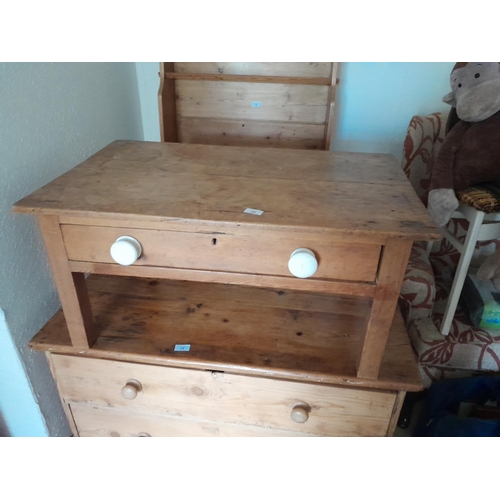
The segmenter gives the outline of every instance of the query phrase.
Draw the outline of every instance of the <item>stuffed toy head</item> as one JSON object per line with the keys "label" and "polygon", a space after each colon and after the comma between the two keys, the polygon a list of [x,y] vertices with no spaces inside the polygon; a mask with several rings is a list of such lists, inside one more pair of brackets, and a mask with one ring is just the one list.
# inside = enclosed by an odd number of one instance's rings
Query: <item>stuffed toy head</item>
{"label": "stuffed toy head", "polygon": [[469,62],[461,62],[455,64],[450,77],[450,81],[452,92],[443,97],[443,101],[456,109],[458,117],[462,120],[468,122],[478,122],[487,119],[500,110],[500,63],[496,62],[487,62],[483,63]]}
{"label": "stuffed toy head", "polygon": [[459,120],[447,133],[432,169],[428,203],[428,211],[435,222],[440,226],[446,225],[459,204],[455,193],[479,183],[495,181],[500,181],[500,63],[496,62],[479,63],[471,62],[455,63],[449,80],[453,91],[444,97],[443,101],[454,107]]}

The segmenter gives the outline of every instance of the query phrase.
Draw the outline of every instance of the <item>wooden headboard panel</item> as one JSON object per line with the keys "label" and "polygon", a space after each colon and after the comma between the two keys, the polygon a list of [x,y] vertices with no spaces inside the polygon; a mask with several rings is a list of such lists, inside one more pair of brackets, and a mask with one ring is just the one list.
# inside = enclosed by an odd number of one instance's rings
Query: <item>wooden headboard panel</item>
{"label": "wooden headboard panel", "polygon": [[163,142],[184,142],[191,143],[308,149],[329,149],[332,132],[332,122],[338,63],[323,62],[278,63],[212,62],[195,63],[187,62],[171,63],[161,62],[159,99],[161,138]]}

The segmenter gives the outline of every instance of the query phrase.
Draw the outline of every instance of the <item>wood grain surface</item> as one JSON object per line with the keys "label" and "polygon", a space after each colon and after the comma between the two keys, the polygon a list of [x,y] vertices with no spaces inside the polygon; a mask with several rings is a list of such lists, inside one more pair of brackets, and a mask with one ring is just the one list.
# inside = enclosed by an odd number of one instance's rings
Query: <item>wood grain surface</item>
{"label": "wood grain surface", "polygon": [[89,300],[85,278],[82,273],[72,271],[68,262],[64,243],[57,217],[49,215],[45,216],[41,215],[38,220],[51,266],[54,279],[65,315],[73,345],[82,348],[88,348],[92,346],[98,334],[94,327],[93,316]]}
{"label": "wood grain surface", "polygon": [[[337,84],[336,71],[338,63],[326,62],[273,63],[209,62],[201,63],[180,62],[176,63],[161,63],[161,81],[159,94],[160,120],[162,131],[162,141],[171,142],[241,146],[301,149],[329,149],[332,125],[331,110]],[[177,134],[167,134],[176,120]]]}
{"label": "wood grain surface", "polygon": [[239,120],[193,117],[178,117],[179,142],[189,143],[234,146],[284,148],[316,150],[323,150],[323,140],[326,127],[322,124],[317,124],[252,120]]}
{"label": "wood grain surface", "polygon": [[[39,350],[90,357],[255,375],[302,381],[381,389],[416,391],[423,389],[419,374],[399,310],[395,314],[377,380],[363,380],[356,377],[356,364],[371,303],[370,299],[342,297],[283,290],[121,277],[96,276],[87,279],[99,337],[91,349],[79,349],[72,346],[62,312],[57,313],[32,340],[30,346]],[[191,344],[190,352],[173,351],[175,344]]]}
{"label": "wood grain surface", "polygon": [[334,243],[326,238],[311,237],[307,234],[271,232],[260,237],[233,235],[213,235],[196,232],[183,232],[101,227],[96,226],[62,225],[61,230],[64,238],[68,260],[73,261],[80,261],[115,264],[110,254],[110,246],[120,237],[126,235],[136,238],[142,246],[142,254],[133,266],[153,266],[220,271],[293,277],[288,268],[288,262],[293,251],[298,248],[309,248],[314,252],[319,264],[318,269],[314,275],[315,279],[331,279],[370,282],[375,280],[381,250],[380,246],[343,243]]}
{"label": "wood grain surface", "polygon": [[[176,85],[177,98],[176,103],[179,116],[237,120],[248,119],[267,121],[278,121],[323,124],[325,119],[329,87],[325,85],[320,86],[312,85],[254,83],[244,82],[224,82],[177,80]],[[252,102],[259,102],[258,106],[252,106]]]}
{"label": "wood grain surface", "polygon": [[164,63],[160,65],[160,87],[158,93],[159,114],[162,118],[160,121],[160,134],[162,142],[178,142],[178,136],[177,115],[175,93],[175,83],[173,80],[164,78],[167,71],[168,72],[173,71],[174,63],[170,62],[171,63]]}
{"label": "wood grain surface", "polygon": [[[239,375],[196,370],[128,363],[112,360],[89,359],[75,356],[54,355],[52,361],[62,396],[68,404],[79,403],[102,407],[174,416],[190,419],[195,418],[234,424],[256,426],[321,435],[337,436],[348,435],[386,435],[396,396],[396,392],[330,386]],[[141,382],[142,389],[134,399],[125,399],[120,390],[130,377]],[[292,410],[299,402],[310,408],[307,421],[299,423],[290,418]]]}
{"label": "wood grain surface", "polygon": [[179,80],[198,81],[232,82],[247,83],[264,83],[310,85],[321,85],[326,86],[330,85],[331,80],[329,78],[313,77],[270,76],[264,75],[245,75],[198,73],[181,73],[169,72],[164,75],[165,79]]}
{"label": "wood grain surface", "polygon": [[174,71],[177,73],[201,73],[219,75],[253,75],[285,77],[330,78],[332,67],[332,62],[174,62]]}
{"label": "wood grain surface", "polygon": [[391,240],[384,248],[377,280],[377,286],[363,340],[363,346],[360,352],[360,357],[358,365],[358,376],[362,378],[377,378],[386,343],[389,335],[389,329],[394,316],[400,291],[411,249],[412,243],[404,240]]}
{"label": "wood grain surface", "polygon": [[189,419],[167,415],[161,415],[143,412],[134,412],[111,408],[105,408],[79,404],[70,404],[71,412],[75,419],[79,437],[145,437],[145,433],[152,437],[309,437],[313,436],[307,433],[254,426],[211,421],[204,419]]}
{"label": "wood grain surface", "polygon": [[[420,240],[437,239],[439,235],[424,207],[393,157],[385,155],[334,153],[319,151],[286,150],[186,144],[116,141],[81,164],[17,203],[14,209],[19,212],[119,218],[140,221],[176,221],[181,225],[186,221],[200,221],[264,227],[313,228],[324,233],[373,235]],[[243,213],[246,208],[262,209],[265,214],[258,216]]]}

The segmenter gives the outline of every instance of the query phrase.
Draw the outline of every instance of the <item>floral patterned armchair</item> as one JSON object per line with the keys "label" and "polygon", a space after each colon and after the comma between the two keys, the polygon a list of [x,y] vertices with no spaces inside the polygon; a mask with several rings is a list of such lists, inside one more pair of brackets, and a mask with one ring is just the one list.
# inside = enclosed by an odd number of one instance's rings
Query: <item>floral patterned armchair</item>
{"label": "floral patterned armchair", "polygon": [[[444,336],[438,331],[460,255],[448,241],[443,239],[433,249],[427,258],[426,242],[417,242],[413,246],[401,291],[399,303],[406,325],[412,346],[416,355],[425,387],[429,387],[433,381],[472,375],[484,371],[500,371],[500,331],[489,331],[472,326],[459,307],[454,318],[449,336]],[[446,115],[435,113],[427,116],[414,116],[409,125],[404,145],[402,168],[422,201],[426,205],[432,165],[445,136]],[[478,242],[470,268],[478,267],[486,255],[500,248],[500,240]],[[468,222],[464,219],[451,219],[447,227],[461,242],[465,237]]]}

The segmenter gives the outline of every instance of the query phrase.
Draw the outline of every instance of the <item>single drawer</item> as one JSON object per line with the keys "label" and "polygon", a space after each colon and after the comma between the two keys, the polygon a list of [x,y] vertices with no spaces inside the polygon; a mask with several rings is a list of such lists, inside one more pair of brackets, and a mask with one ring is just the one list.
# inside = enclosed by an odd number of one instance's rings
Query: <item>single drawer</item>
{"label": "single drawer", "polygon": [[386,435],[396,396],[395,392],[345,388],[197,370],[184,369],[60,355],[53,355],[51,359],[62,398],[69,404],[79,403],[100,407],[134,411],[190,419],[198,419],[231,424],[255,426],[317,435],[338,436],[379,436]]}
{"label": "single drawer", "polygon": [[247,425],[241,425],[197,419],[192,419],[149,413],[131,411],[120,409],[96,407],[88,405],[71,404],[71,411],[80,437],[307,437],[311,434]]}
{"label": "single drawer", "polygon": [[136,239],[142,247],[142,254],[132,265],[219,271],[278,276],[292,276],[288,266],[292,252],[300,248],[306,248],[312,251],[318,263],[318,267],[312,278],[373,282],[376,276],[381,250],[379,245],[340,242],[317,234],[302,235],[291,232],[267,231],[253,235],[211,234],[141,229],[75,225],[61,225],[68,260],[98,263],[115,263],[110,253],[111,246],[121,237],[128,236]]}

